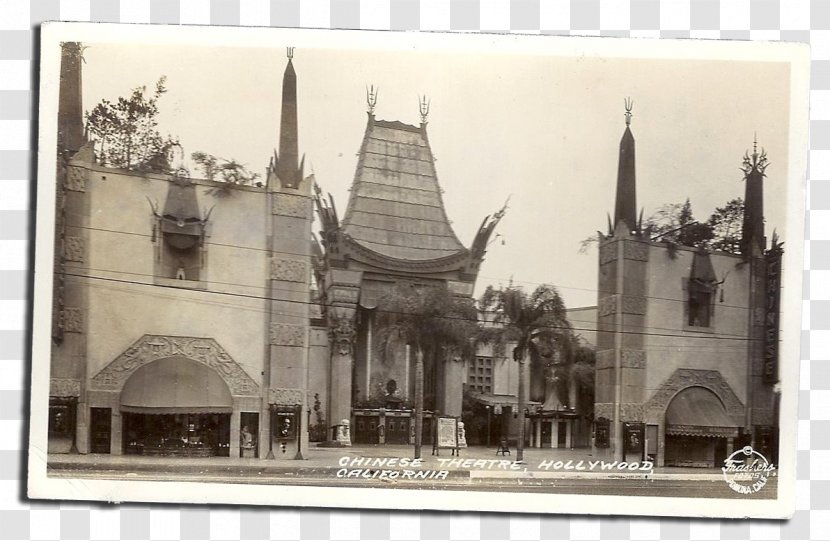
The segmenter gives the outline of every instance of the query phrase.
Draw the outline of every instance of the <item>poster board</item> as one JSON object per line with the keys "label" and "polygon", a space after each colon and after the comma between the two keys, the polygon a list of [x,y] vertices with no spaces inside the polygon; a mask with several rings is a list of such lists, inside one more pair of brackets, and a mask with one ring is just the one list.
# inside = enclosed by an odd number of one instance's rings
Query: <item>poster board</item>
{"label": "poster board", "polygon": [[458,446],[458,418],[442,416],[436,419],[436,436],[434,448],[441,449],[456,449]]}

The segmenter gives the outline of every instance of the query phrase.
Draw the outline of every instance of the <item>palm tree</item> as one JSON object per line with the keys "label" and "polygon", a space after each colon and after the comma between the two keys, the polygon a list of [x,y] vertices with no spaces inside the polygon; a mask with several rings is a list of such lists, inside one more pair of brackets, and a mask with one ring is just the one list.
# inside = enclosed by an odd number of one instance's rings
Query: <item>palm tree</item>
{"label": "palm tree", "polygon": [[[512,284],[506,288],[494,289],[491,285],[486,289],[480,301],[480,309],[484,311],[487,321],[492,322],[482,335],[482,340],[495,343],[494,351],[503,353],[508,344],[514,344],[512,354],[519,367],[518,409],[519,431],[517,446],[517,461],[523,461],[525,430],[525,410],[527,406],[526,369],[528,362],[535,367],[552,367],[557,352],[568,359],[572,342],[572,334],[563,300],[554,286],[545,284],[539,285],[530,295]],[[545,370],[546,376],[552,370]]]}
{"label": "palm tree", "polygon": [[445,284],[431,286],[420,286],[408,285],[398,286],[379,300],[375,318],[380,338],[385,346],[407,344],[412,347],[415,355],[415,458],[420,458],[422,441],[424,397],[424,360],[426,356],[435,368],[438,355],[450,357],[465,356],[473,351],[478,328],[477,311],[471,298],[453,295]]}

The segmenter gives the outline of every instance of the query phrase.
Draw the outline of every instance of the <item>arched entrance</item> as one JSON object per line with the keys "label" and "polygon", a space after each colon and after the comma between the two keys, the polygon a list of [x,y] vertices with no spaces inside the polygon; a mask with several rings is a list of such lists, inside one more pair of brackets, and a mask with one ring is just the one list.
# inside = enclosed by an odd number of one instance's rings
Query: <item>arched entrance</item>
{"label": "arched entrance", "polygon": [[92,377],[89,383],[90,431],[90,450],[94,453],[166,454],[189,456],[256,456],[257,436],[262,400],[259,386],[233,358],[212,338],[155,335],[144,335]]}
{"label": "arched entrance", "polygon": [[684,389],[677,393],[668,405],[665,416],[665,431],[666,437],[665,466],[698,467],[716,467],[722,464],[739,430],[727,413],[726,409],[716,394],[705,387],[693,386]]}
{"label": "arched entrance", "polygon": [[120,398],[120,411],[122,416],[123,444],[123,453],[162,456],[230,456],[230,427],[233,410],[233,398],[227,385],[213,369],[181,356],[174,356],[154,361],[141,367],[130,376],[122,390]]}

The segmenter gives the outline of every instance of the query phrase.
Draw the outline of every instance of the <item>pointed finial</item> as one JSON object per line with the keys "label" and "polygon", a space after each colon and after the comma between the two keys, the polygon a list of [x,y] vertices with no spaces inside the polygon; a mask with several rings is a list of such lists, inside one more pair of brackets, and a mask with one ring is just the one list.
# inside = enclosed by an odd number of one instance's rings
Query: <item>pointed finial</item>
{"label": "pointed finial", "polygon": [[367,87],[367,98],[368,112],[373,115],[377,102],[378,93],[379,89],[377,89],[372,85],[371,87]]}
{"label": "pointed finial", "polygon": [[429,110],[431,99],[429,102],[425,96],[421,96],[419,99],[419,108],[421,120],[421,124],[426,124],[429,112]]}
{"label": "pointed finial", "polygon": [[625,99],[625,118],[626,126],[629,126],[631,122],[633,104],[633,100],[629,97]]}
{"label": "pointed finial", "polygon": [[287,57],[289,60],[293,59],[294,51],[295,48],[293,47],[287,47],[286,49]]}
{"label": "pointed finial", "polygon": [[753,156],[757,156],[757,132],[756,130],[754,134],[753,149]]}

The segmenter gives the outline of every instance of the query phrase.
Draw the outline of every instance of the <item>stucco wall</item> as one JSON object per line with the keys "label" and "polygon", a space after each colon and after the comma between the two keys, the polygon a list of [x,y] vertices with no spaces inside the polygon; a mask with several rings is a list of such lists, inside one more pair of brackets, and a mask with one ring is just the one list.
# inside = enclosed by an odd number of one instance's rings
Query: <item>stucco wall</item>
{"label": "stucco wall", "polygon": [[205,283],[205,290],[134,284],[130,281],[153,285],[155,246],[151,238],[154,219],[148,199],[158,204],[159,211],[163,211],[169,182],[165,177],[132,175],[99,168],[90,171],[86,187],[90,205],[90,226],[87,253],[91,275],[107,279],[89,279],[88,371],[90,378],[144,334],[196,336],[214,338],[260,385],[266,339],[266,280],[267,276],[266,201],[264,189],[235,189],[227,197],[216,197],[205,192],[215,184],[199,183],[196,188],[199,208],[204,212],[214,207],[207,226],[206,259],[201,277]]}
{"label": "stucco wall", "polygon": [[714,312],[711,328],[696,328],[687,326],[685,307],[688,295],[683,283],[690,275],[694,252],[689,249],[678,249],[674,260],[663,245],[651,245],[647,281],[648,302],[645,345],[648,365],[645,394],[646,401],[677,368],[716,370],[722,374],[742,402],[746,403],[746,378],[749,289],[748,266],[741,265],[742,259],[734,255],[716,252],[710,256],[717,279],[726,281],[720,285],[714,300]]}

